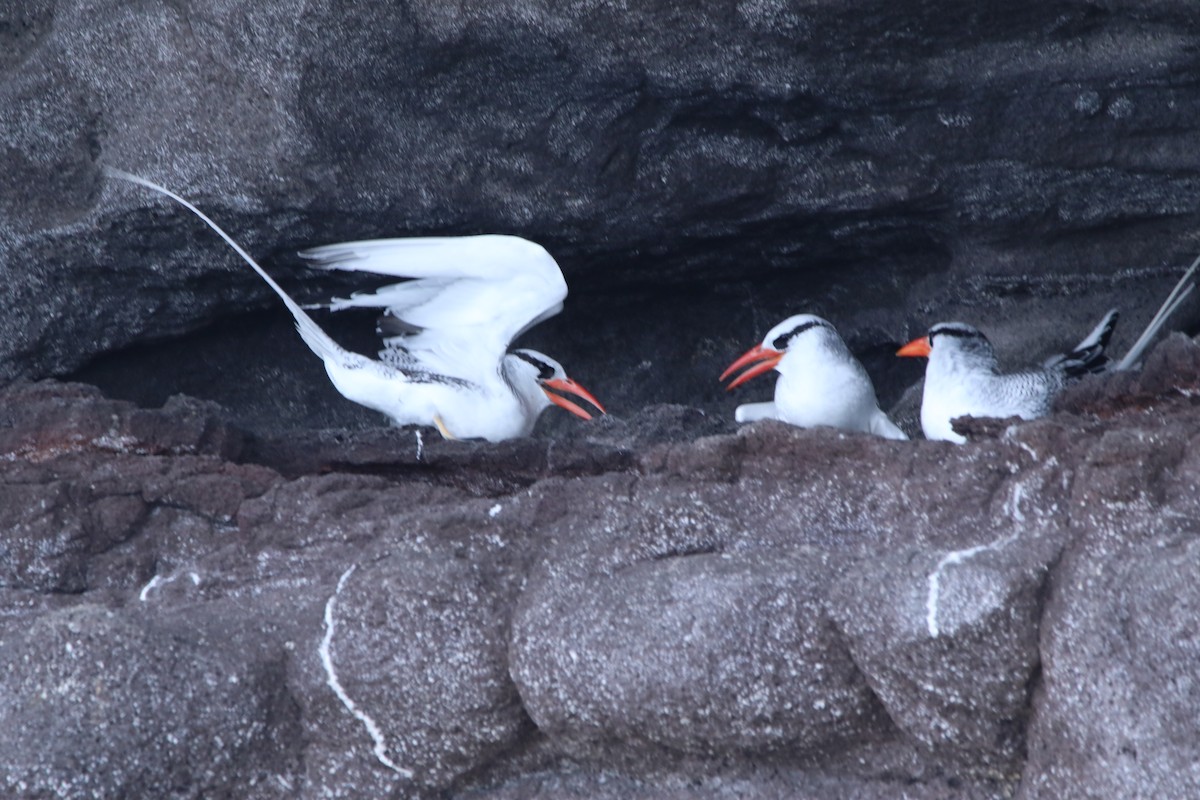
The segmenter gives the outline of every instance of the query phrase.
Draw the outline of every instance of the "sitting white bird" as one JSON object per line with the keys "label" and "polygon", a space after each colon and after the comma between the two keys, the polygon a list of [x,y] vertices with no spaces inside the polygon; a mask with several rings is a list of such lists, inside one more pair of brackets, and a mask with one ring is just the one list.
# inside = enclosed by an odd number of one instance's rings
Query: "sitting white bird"
{"label": "sitting white bird", "polygon": [[872,382],[862,365],[853,355],[830,323],[814,315],[802,314],[790,317],[772,329],[761,342],[732,363],[719,378],[724,380],[741,368],[754,364],[729,384],[727,391],[773,369],[780,373],[775,388],[773,403],[753,403],[739,406],[734,417],[740,422],[771,418],[802,427],[828,426],[900,440],[909,438],[879,408]]}
{"label": "sitting white bird", "polygon": [[1135,366],[1168,319],[1195,289],[1194,276],[1200,266],[1198,257],[1185,272],[1127,354],[1112,368],[1104,352],[1118,318],[1117,309],[1110,310],[1087,336],[1071,352],[1051,357],[1040,368],[1017,373],[1001,374],[990,342],[977,328],[963,323],[938,323],[931,328],[926,336],[911,341],[898,351],[899,356],[928,358],[921,408],[921,423],[926,438],[963,443],[966,438],[953,430],[952,421],[961,416],[1034,419],[1049,414],[1056,395],[1069,383],[1089,373],[1126,370]]}
{"label": "sitting white bird", "polygon": [[411,280],[332,302],[330,309],[361,307],[387,309],[378,328],[385,342],[377,360],[343,349],[223,230],[186,199],[146,179],[108,167],[107,174],[150,188],[184,205],[223,238],[277,293],[295,319],[297,330],[310,349],[321,359],[334,386],[345,398],[382,413],[397,425],[432,425],[447,438],[502,440],[529,435],[542,411],[554,404],[586,420],[592,417],[587,410],[558,392],[575,395],[604,413],[602,406],[587,390],[567,377],[560,363],[533,349],[506,350],[518,334],[560,311],[568,289],[558,265],[541,246],[515,236],[496,235],[380,240],[329,245],[300,253],[322,268],[367,272]]}
{"label": "sitting white bird", "polygon": [[1119,316],[1113,308],[1071,352],[1052,357],[1039,368],[1015,373],[1001,373],[992,345],[983,333],[973,326],[956,322],[937,323],[926,336],[910,341],[896,355],[907,357],[928,357],[920,416],[925,438],[963,443],[966,438],[953,430],[952,420],[963,416],[1034,419],[1049,414],[1055,396],[1070,382],[1086,374],[1103,371],[1109,361],[1104,352]]}

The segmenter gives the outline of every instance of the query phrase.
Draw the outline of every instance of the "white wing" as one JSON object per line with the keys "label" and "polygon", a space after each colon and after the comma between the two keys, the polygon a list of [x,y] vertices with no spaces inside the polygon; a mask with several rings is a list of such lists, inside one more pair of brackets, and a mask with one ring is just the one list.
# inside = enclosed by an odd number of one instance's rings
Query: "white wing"
{"label": "white wing", "polygon": [[774,402],[769,401],[756,403],[742,404],[735,408],[735,422],[746,423],[766,419],[779,419],[778,412]]}
{"label": "white wing", "polygon": [[883,438],[895,440],[909,440],[907,434],[887,417],[885,413],[877,408],[869,421],[868,427],[869,432]]}
{"label": "white wing", "polygon": [[327,245],[299,253],[319,268],[357,271],[414,279],[334,301],[329,307],[334,310],[352,307],[382,308],[418,331],[395,343],[427,367],[449,375],[472,376],[479,370],[495,370],[512,340],[523,331],[560,311],[568,290],[558,264],[541,246],[516,236],[482,235],[474,236],[374,240]]}

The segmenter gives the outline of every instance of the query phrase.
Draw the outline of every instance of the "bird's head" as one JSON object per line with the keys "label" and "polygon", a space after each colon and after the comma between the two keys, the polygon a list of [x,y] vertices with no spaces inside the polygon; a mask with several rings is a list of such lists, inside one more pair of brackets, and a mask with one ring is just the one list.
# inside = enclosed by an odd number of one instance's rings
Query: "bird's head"
{"label": "bird's head", "polygon": [[758,376],[777,368],[780,362],[789,351],[808,341],[822,344],[830,334],[837,335],[831,324],[822,318],[809,314],[799,314],[788,318],[770,330],[760,344],[753,347],[731,364],[719,377],[722,381],[744,367],[749,367],[725,388],[730,390]]}
{"label": "bird's head", "polygon": [[583,419],[592,419],[592,414],[563,394],[568,394],[583,399],[602,414],[606,413],[600,402],[583,387],[568,377],[562,365],[545,354],[529,349],[518,349],[509,353],[505,360],[511,379],[525,385],[535,385],[548,402],[558,406]]}
{"label": "bird's head", "polygon": [[994,353],[991,343],[983,333],[973,326],[959,322],[941,322],[931,327],[926,335],[913,340],[897,351],[897,356],[906,357],[924,357],[945,362],[972,361],[994,361]]}

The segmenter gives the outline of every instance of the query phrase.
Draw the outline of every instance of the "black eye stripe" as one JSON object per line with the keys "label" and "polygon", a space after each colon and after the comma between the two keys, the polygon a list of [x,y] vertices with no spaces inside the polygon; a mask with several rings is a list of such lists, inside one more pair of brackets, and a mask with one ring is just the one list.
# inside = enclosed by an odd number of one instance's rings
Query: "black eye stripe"
{"label": "black eye stripe", "polygon": [[986,337],[979,331],[947,327],[945,328],[937,328],[930,330],[928,336],[931,345],[936,335],[946,335],[959,338],[976,338],[986,340]]}
{"label": "black eye stripe", "polygon": [[538,380],[544,381],[551,379],[554,375],[554,368],[547,364],[523,352],[515,352],[514,355],[533,366],[538,370]]}
{"label": "black eye stripe", "polygon": [[787,344],[790,339],[812,328],[826,326],[825,323],[818,321],[808,321],[797,326],[789,332],[776,337],[772,342],[772,347],[776,350],[782,351],[787,348]]}

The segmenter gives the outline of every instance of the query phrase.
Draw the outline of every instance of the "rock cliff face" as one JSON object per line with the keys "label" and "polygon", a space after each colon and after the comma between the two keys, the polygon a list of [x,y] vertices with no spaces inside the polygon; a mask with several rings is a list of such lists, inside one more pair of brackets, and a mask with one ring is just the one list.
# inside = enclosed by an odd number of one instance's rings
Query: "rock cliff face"
{"label": "rock cliff face", "polygon": [[0,380],[70,374],[100,356],[135,345],[162,344],[105,359],[83,375],[116,395],[157,406],[179,390],[221,401],[250,426],[364,423],[351,409],[317,414],[322,370],[294,337],[267,288],[194,218],[141,190],[104,181],[100,162],[148,176],[195,199],[298,295],[318,300],[344,288],[303,269],[293,253],[313,244],[386,236],[506,232],[540,241],[562,264],[573,291],[565,313],[528,334],[526,343],[553,353],[617,409],[674,401],[728,414],[715,374],[780,319],[803,310],[829,317],[868,361],[888,405],[917,376],[889,357],[894,345],[939,319],[969,319],[991,334],[1001,352],[1027,363],[1076,341],[1110,305],[1126,313],[1114,344],[1127,347],[1183,265],[1200,250],[1200,182],[1197,153],[1200,15],[1191,0],[1023,0],[988,9],[953,2],[837,1],[702,3],[415,2],[377,7],[331,0],[150,5],[32,0],[0,16],[0,144],[7,170],[0,192],[0,248],[6,312],[0,326]]}
{"label": "rock cliff face", "polygon": [[1187,765],[1200,758],[1194,684],[1197,535],[1200,531],[1200,345],[1178,334],[1154,351],[1144,371],[1088,381],[1063,399],[1063,410],[1037,423],[977,426],[972,443],[897,442],[768,422],[721,434],[703,414],[675,406],[574,427],[562,436],[493,445],[427,441],[394,429],[276,441],[230,427],[219,407],[184,398],[144,411],[79,384],[17,383],[0,396],[0,793],[7,797],[809,797],[1019,798],[1192,796],[1200,787]]}
{"label": "rock cliff face", "polygon": [[[765,423],[734,430],[733,404],[768,397],[770,380],[727,397],[715,376],[781,318],[804,310],[830,318],[868,366],[887,408],[919,377],[920,367],[891,357],[896,345],[942,319],[977,323],[1011,362],[1027,364],[1077,341],[1111,305],[1124,312],[1112,349],[1124,351],[1200,246],[1200,11],[1193,0],[1020,0],[1003,4],[866,0],[609,3],[286,0],[151,4],[32,0],[0,10],[0,531],[0,796],[18,798],[238,797],[705,798],[1197,797],[1196,580],[1200,526],[1200,345],[1179,334],[1157,349],[1144,370],[1081,383],[1052,418],[1029,424],[972,421],[972,444],[900,443]],[[267,287],[196,219],[152,194],[102,178],[103,163],[141,174],[193,198],[305,303],[362,287],[301,266],[296,249],[356,238],[506,232],[545,244],[572,287],[565,311],[520,340],[556,356],[614,412],[588,425],[547,414],[533,439],[484,446],[389,429],[336,394]],[[372,319],[320,318],[348,346],[372,350]],[[1174,325],[1196,335],[1195,298]]]}

